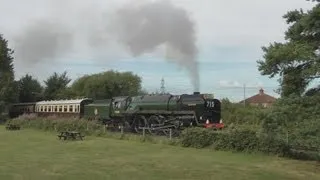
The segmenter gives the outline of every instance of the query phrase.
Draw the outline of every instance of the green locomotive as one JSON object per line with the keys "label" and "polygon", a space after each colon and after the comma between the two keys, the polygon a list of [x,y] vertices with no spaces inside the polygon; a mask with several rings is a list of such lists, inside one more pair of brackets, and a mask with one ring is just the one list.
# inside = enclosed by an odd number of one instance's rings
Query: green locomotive
{"label": "green locomotive", "polygon": [[120,130],[121,126],[125,130],[141,133],[144,129],[151,133],[158,134],[167,134],[171,130],[178,132],[187,127],[197,126],[200,127],[222,129],[224,125],[221,120],[221,103],[218,99],[214,99],[213,95],[207,94],[202,94],[196,92],[192,94],[173,95],[169,94],[134,96],[127,96],[113,97],[112,99],[98,100],[93,100],[89,98],[66,100],[60,100],[44,101],[28,103],[22,103],[12,104],[9,111],[10,117],[13,118],[23,114],[36,114],[39,116],[55,116],[76,117],[91,120],[98,120],[102,122],[109,128],[116,130]]}
{"label": "green locomotive", "polygon": [[184,128],[192,126],[206,127],[223,128],[223,124],[221,121],[221,103],[218,99],[214,99],[212,94],[200,94],[198,91],[193,94],[171,95],[172,94],[133,96],[125,96],[117,97],[107,100],[100,100],[84,106],[84,119],[96,119],[101,121],[110,128],[117,129],[121,127],[130,131],[141,132],[143,128],[152,133],[166,133],[168,129],[171,129],[179,131]]}

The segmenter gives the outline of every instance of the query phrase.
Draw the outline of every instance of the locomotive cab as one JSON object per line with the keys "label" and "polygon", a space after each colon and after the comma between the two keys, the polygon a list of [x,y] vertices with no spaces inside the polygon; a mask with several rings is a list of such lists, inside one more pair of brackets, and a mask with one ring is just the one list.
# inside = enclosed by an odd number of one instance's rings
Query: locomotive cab
{"label": "locomotive cab", "polygon": [[111,100],[111,102],[110,111],[113,116],[120,116],[127,108],[131,101],[131,98],[128,96],[119,96],[121,97],[116,97]]}

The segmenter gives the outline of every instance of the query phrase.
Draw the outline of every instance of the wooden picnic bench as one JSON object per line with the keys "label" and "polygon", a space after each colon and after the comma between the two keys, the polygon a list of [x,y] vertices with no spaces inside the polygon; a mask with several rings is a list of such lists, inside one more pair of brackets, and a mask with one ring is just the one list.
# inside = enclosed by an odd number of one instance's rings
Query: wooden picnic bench
{"label": "wooden picnic bench", "polygon": [[59,132],[61,133],[57,135],[61,141],[62,137],[64,140],[70,139],[75,140],[78,138],[82,140],[84,140],[82,139],[86,136],[82,135],[80,134],[82,133],[75,131],[61,131],[63,132]]}
{"label": "wooden picnic bench", "polygon": [[20,130],[20,126],[19,125],[11,124],[7,124],[6,127],[7,130]]}

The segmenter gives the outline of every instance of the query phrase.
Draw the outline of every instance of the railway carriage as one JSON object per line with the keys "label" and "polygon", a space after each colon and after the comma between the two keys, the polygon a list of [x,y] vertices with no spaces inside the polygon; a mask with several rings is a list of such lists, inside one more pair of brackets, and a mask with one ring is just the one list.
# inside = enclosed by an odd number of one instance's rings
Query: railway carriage
{"label": "railway carriage", "polygon": [[84,113],[84,105],[92,103],[92,99],[88,98],[84,98],[82,99],[67,100],[47,101],[41,101],[36,103],[35,108],[35,112],[36,112],[38,116],[52,116],[69,117],[73,117],[82,118]]}
{"label": "railway carriage", "polygon": [[27,103],[19,103],[11,104],[9,107],[9,117],[11,118],[15,118],[21,115],[26,114],[30,114],[35,113],[35,106],[36,102],[29,102]]}

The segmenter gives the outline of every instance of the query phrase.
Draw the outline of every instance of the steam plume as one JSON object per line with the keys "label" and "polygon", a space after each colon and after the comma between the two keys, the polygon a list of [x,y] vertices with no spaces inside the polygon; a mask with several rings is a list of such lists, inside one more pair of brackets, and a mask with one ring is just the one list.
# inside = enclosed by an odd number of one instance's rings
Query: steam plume
{"label": "steam plume", "polygon": [[48,61],[61,56],[65,53],[69,52],[72,47],[72,41],[73,37],[71,33],[67,31],[67,29],[62,25],[57,23],[46,21],[36,21],[30,25],[20,34],[15,38],[16,48],[17,50],[15,51],[16,57],[22,61],[21,63],[28,65],[31,65],[39,62]]}
{"label": "steam plume", "polygon": [[116,31],[121,42],[126,44],[129,50],[135,57],[145,53],[151,52],[160,45],[165,44],[167,49],[166,57],[184,67],[189,71],[195,91],[199,91],[199,80],[198,67],[196,59],[197,51],[194,24],[188,16],[187,12],[180,8],[176,7],[168,1],[155,1],[153,2],[145,3],[141,5],[132,6],[132,4],[123,7],[118,10],[114,19]]}
{"label": "steam plume", "polygon": [[[153,53],[157,48],[165,46],[166,50],[165,58],[170,61],[176,63],[188,71],[195,91],[199,91],[199,78],[197,60],[197,50],[194,24],[184,9],[175,6],[168,1],[163,0],[155,1],[143,1],[139,0],[139,4],[135,3],[122,6],[116,9],[113,13],[107,12],[89,4],[86,8],[75,9],[77,1],[70,1],[66,4],[61,1],[54,0],[51,9],[53,13],[50,18],[45,18],[39,21],[34,21],[19,33],[15,40],[15,55],[19,62],[27,65],[36,63],[41,64],[44,62],[51,63],[60,57],[64,57],[70,53],[75,48],[77,54],[90,53],[98,58],[102,51],[107,56],[115,52],[122,55],[128,53],[132,56],[139,56],[148,53]],[[119,51],[115,50],[119,44],[126,49],[124,51]],[[84,45],[81,50],[77,49],[80,45]],[[106,58],[101,59],[106,60]]]}

